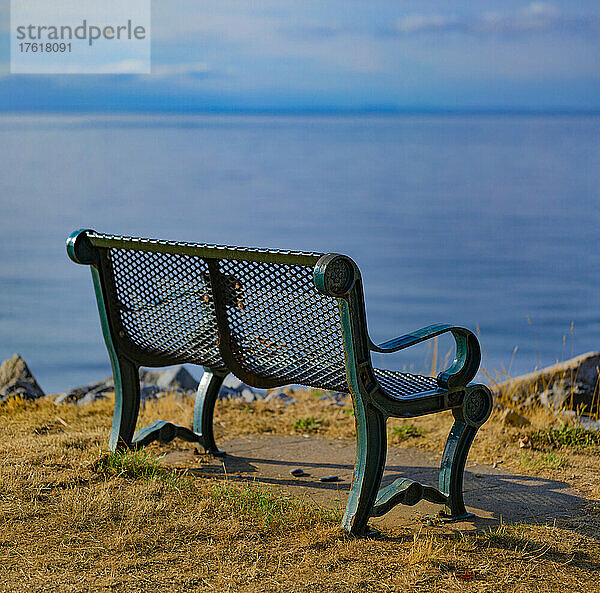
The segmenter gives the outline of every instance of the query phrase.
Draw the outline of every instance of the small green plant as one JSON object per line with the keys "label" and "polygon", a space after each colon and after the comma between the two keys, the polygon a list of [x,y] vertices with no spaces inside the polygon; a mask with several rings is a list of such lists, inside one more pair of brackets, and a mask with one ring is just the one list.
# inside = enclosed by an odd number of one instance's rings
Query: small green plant
{"label": "small green plant", "polygon": [[525,550],[532,544],[531,539],[526,536],[526,526],[518,524],[510,525],[502,524],[496,528],[482,533],[482,537],[498,547],[509,547],[514,550]]}
{"label": "small green plant", "polygon": [[304,417],[296,420],[293,426],[296,431],[301,432],[317,432],[322,425],[323,421],[314,417]]}
{"label": "small green plant", "polygon": [[186,486],[191,483],[189,479],[172,470],[161,465],[157,458],[144,451],[114,451],[106,454],[99,459],[92,465],[92,469],[98,473],[106,477],[112,476],[146,480],[159,480],[176,487]]}
{"label": "small green plant", "polygon": [[565,457],[552,451],[546,452],[540,455],[531,454],[521,450],[520,461],[522,467],[538,469],[559,469],[563,468],[566,462]]}
{"label": "small green plant", "polygon": [[233,484],[227,481],[223,481],[211,486],[210,493],[214,511],[218,514],[230,515],[236,518],[258,523],[269,530],[282,530],[312,526],[323,523],[333,525],[339,522],[339,511],[320,506],[309,500],[288,496],[264,487],[258,483],[242,485]]}
{"label": "small green plant", "polygon": [[423,436],[423,432],[416,424],[408,423],[393,427],[392,431],[392,435],[396,437],[401,440],[406,440],[410,438],[415,438]]}
{"label": "small green plant", "polygon": [[589,431],[577,426],[570,425],[566,425],[557,429],[544,430],[536,432],[530,435],[533,446],[542,449],[559,449],[563,447],[578,449],[592,449],[600,447],[600,432],[594,431]]}

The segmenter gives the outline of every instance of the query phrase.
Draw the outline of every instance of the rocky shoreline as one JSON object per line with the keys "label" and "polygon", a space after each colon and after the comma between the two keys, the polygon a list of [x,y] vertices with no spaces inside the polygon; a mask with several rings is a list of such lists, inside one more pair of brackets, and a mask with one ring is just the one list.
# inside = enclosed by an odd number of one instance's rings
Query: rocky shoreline
{"label": "rocky shoreline", "polygon": [[[69,404],[83,406],[111,396],[114,390],[114,382],[112,374],[100,381],[88,385],[75,387],[65,392],[47,396],[38,384],[24,359],[20,355],[16,354],[0,365],[0,404],[11,398],[19,397],[25,400],[34,400],[44,397],[52,398],[57,405]],[[142,403],[151,400],[173,395],[183,398],[195,398],[198,382],[182,364],[165,369],[140,369],[140,392]],[[293,395],[296,391],[306,389],[299,386],[289,386],[268,390],[251,387],[243,383],[233,375],[229,375],[224,382],[219,395],[220,399],[239,399],[249,403],[261,400],[269,402],[274,401],[284,404],[295,404]],[[347,393],[328,392],[319,397],[324,405],[344,405]]]}
{"label": "rocky shoreline", "polygon": [[[199,383],[182,364],[164,370],[140,369],[140,394],[142,402],[152,399],[157,399],[168,395],[189,398],[195,397]],[[220,399],[241,399],[248,403],[259,400],[272,401],[276,399],[284,403],[294,403],[293,392],[293,387],[268,391],[247,386],[230,374],[225,380],[220,393]],[[77,405],[85,405],[110,396],[114,389],[114,381],[112,375],[102,381],[85,386],[78,387],[57,395],[54,400],[57,404],[71,403]]]}
{"label": "rocky shoreline", "polygon": [[[493,390],[498,399],[506,404],[496,404],[503,412],[508,424],[522,422],[524,418],[517,412],[537,406],[547,407],[568,420],[579,423],[589,429],[600,430],[600,421],[591,419],[600,413],[600,352],[590,352],[564,362],[494,385]],[[112,375],[101,381],[78,387],[56,395],[46,395],[21,356],[16,354],[0,365],[0,404],[16,396],[28,401],[50,396],[57,405],[68,404],[82,406],[111,396],[114,389],[114,384]],[[184,398],[194,398],[199,383],[182,364],[162,370],[140,369],[140,388],[142,403],[169,395]],[[299,386],[290,386],[268,390],[249,387],[232,375],[226,378],[220,393],[220,399],[238,399],[250,403],[260,400],[285,404],[295,404],[294,392],[306,388]],[[349,396],[345,393],[323,392],[319,400],[325,405],[343,406]]]}

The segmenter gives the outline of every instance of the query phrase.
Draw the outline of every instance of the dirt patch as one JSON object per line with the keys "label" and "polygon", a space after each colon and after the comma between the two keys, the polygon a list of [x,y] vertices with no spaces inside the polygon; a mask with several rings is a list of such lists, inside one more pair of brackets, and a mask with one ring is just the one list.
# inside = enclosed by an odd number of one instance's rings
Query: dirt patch
{"label": "dirt patch", "polygon": [[[315,437],[255,435],[226,441],[221,445],[227,453],[224,457],[209,457],[197,454],[194,449],[169,452],[161,461],[170,466],[189,469],[190,474],[205,477],[220,477],[239,482],[253,481],[276,488],[296,496],[306,497],[320,504],[344,508],[350,488],[355,455],[355,442],[344,439],[328,439]],[[562,481],[534,476],[520,475],[480,464],[473,464],[466,467],[464,485],[465,499],[468,509],[475,516],[469,521],[450,524],[449,529],[465,531],[482,529],[504,523],[550,523],[557,519],[572,519],[580,514],[586,501]],[[439,456],[420,449],[389,447],[383,486],[398,478],[409,478],[425,484],[437,485]],[[426,501],[421,501],[412,507],[399,505],[384,517],[372,520],[374,525],[410,525],[420,527],[439,511],[440,506]],[[321,483],[318,478],[337,474],[339,480],[332,483]],[[297,478],[290,475],[290,469],[302,468],[306,474]]]}

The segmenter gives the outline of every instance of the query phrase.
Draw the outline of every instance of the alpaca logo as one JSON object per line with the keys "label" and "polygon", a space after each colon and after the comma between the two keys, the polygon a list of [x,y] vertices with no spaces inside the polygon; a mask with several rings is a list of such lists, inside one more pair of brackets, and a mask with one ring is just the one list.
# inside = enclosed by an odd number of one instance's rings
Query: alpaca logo
{"label": "alpaca logo", "polygon": [[47,74],[147,74],[151,73],[150,52],[150,0],[102,0],[55,0],[51,3],[31,0],[11,0],[11,54],[10,73]]}

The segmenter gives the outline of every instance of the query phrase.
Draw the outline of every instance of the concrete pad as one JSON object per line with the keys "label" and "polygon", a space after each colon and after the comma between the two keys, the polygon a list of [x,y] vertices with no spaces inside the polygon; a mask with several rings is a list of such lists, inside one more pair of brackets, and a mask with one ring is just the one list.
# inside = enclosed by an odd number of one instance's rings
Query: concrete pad
{"label": "concrete pad", "polygon": [[[165,464],[180,468],[186,468],[195,475],[221,477],[243,482],[256,481],[297,496],[306,496],[318,503],[344,508],[350,488],[355,456],[355,443],[351,441],[298,436],[250,436],[224,442],[220,445],[228,454],[221,458],[195,454],[194,449],[169,453],[162,459]],[[564,482],[536,477],[513,474],[484,465],[466,465],[464,495],[468,510],[475,515],[471,521],[451,524],[453,530],[469,531],[499,524],[523,522],[536,523],[551,522],[555,519],[568,519],[577,516],[585,502]],[[411,448],[389,447],[383,486],[400,477],[407,477],[425,484],[437,486],[437,475],[440,458],[428,452]],[[382,518],[372,519],[372,525],[409,525],[420,526],[440,510],[440,506],[426,501],[422,501],[411,507],[399,505]],[[330,483],[319,482],[319,477],[337,475],[340,481]],[[293,477],[289,472],[298,467],[306,471],[302,477]]]}

